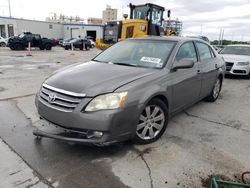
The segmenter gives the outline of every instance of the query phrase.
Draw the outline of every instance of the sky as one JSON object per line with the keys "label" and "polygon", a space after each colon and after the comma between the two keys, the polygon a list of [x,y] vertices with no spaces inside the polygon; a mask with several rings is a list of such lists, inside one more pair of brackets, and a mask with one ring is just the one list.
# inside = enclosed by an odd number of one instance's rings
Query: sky
{"label": "sky", "polygon": [[[12,17],[40,20],[45,20],[46,17],[52,16],[52,13],[63,14],[67,16],[79,16],[86,19],[89,17],[102,17],[102,12],[108,4],[113,8],[118,8],[118,19],[122,19],[122,15],[129,12],[128,3],[136,4],[153,3],[163,6],[166,10],[171,9],[171,18],[175,19],[176,18],[183,22],[183,35],[205,35],[211,40],[218,40],[221,28],[224,28],[224,39],[233,40],[239,40],[250,41],[250,0],[146,0],[148,1],[142,0],[10,0]],[[9,16],[8,0],[0,0],[0,16]],[[166,18],[166,14],[163,16]]]}

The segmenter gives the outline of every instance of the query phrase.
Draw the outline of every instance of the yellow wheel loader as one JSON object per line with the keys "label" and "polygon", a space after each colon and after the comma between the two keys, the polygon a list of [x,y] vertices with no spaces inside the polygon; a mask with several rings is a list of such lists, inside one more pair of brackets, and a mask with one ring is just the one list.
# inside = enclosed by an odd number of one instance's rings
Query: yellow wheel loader
{"label": "yellow wheel loader", "polygon": [[104,49],[117,42],[123,40],[127,38],[140,37],[148,35],[161,36],[165,35],[164,27],[162,27],[164,7],[149,3],[142,5],[132,5],[131,3],[129,4],[130,10],[130,19],[126,19],[128,15],[124,15],[124,20],[120,21],[108,21],[104,26],[103,37],[101,40],[100,38],[96,39],[96,46],[101,49]]}

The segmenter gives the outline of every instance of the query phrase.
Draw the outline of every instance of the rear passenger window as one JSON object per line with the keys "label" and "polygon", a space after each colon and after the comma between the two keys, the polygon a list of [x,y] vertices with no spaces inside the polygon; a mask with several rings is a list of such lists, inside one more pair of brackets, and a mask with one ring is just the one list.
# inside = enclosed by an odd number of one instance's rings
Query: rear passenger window
{"label": "rear passenger window", "polygon": [[183,59],[188,58],[194,60],[194,62],[197,62],[197,57],[195,48],[193,42],[189,42],[185,43],[180,47],[175,59],[177,61],[179,61]]}
{"label": "rear passenger window", "polygon": [[209,46],[206,44],[197,42],[197,44],[196,42],[199,53],[200,59],[201,61],[209,59],[213,58],[212,57],[211,52]]}

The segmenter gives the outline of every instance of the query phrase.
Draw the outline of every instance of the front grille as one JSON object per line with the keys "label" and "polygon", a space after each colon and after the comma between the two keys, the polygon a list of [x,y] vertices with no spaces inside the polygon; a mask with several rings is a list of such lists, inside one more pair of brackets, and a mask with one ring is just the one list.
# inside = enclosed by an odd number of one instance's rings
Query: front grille
{"label": "front grille", "polygon": [[41,88],[39,96],[40,96],[40,101],[47,106],[48,106],[57,110],[65,112],[72,112],[77,106],[81,101],[81,100],[85,95],[83,94],[75,93],[59,89],[43,84],[42,88]]}
{"label": "front grille", "polygon": [[246,74],[246,71],[244,70],[234,70],[233,73]]}
{"label": "front grille", "polygon": [[231,71],[232,67],[233,67],[234,63],[230,62],[225,62],[226,67],[226,71]]}

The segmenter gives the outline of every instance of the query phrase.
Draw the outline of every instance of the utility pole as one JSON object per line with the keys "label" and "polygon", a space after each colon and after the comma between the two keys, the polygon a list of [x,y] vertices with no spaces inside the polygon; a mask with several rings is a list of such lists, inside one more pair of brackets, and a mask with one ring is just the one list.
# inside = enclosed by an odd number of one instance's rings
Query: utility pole
{"label": "utility pole", "polygon": [[218,41],[218,45],[220,45],[221,37],[222,32],[222,28],[220,28],[219,38]]}
{"label": "utility pole", "polygon": [[11,17],[11,7],[10,0],[8,0],[9,10],[9,17]]}

